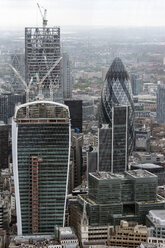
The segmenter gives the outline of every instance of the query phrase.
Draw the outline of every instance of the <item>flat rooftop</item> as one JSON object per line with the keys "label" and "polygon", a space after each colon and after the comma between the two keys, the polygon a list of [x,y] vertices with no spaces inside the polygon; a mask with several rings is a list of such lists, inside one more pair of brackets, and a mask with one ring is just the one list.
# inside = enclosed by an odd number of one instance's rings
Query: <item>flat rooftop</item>
{"label": "flat rooftop", "polygon": [[157,176],[146,170],[139,169],[137,170],[131,170],[127,171],[128,175],[130,175],[136,178],[144,178],[147,177],[145,178],[152,177],[157,177]]}
{"label": "flat rooftop", "polygon": [[147,169],[145,170],[150,169],[163,169],[163,167],[159,165],[151,163],[146,163],[144,164],[138,164],[131,166],[134,167],[138,167],[140,169]]}
{"label": "flat rooftop", "polygon": [[151,219],[154,224],[159,225],[165,226],[165,210],[150,210],[149,213],[149,215],[148,215],[150,219]]}
{"label": "flat rooftop", "polygon": [[116,179],[123,178],[126,176],[123,174],[114,174],[110,172],[101,171],[97,171],[99,172],[88,173],[98,179],[103,180],[104,179],[108,179],[106,180],[111,179]]}

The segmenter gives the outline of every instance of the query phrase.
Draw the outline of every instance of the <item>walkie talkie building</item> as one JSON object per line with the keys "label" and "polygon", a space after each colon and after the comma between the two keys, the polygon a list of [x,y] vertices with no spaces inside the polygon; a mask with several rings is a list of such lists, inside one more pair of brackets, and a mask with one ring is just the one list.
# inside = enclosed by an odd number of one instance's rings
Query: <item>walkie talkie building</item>
{"label": "walkie talkie building", "polygon": [[53,233],[55,225],[64,226],[66,198],[67,190],[70,152],[70,116],[68,107],[66,105],[47,101],[37,101],[24,104],[17,107],[12,124],[12,139],[13,161],[15,188],[17,216],[17,226],[19,235],[24,234]]}
{"label": "walkie talkie building", "polygon": [[128,155],[132,153],[133,148],[134,138],[134,107],[132,93],[131,84],[128,73],[125,68],[120,58],[115,58],[107,73],[102,91],[100,109],[100,124],[109,124],[110,128],[112,125],[112,112],[113,106],[118,106],[122,105],[129,106],[128,128]]}

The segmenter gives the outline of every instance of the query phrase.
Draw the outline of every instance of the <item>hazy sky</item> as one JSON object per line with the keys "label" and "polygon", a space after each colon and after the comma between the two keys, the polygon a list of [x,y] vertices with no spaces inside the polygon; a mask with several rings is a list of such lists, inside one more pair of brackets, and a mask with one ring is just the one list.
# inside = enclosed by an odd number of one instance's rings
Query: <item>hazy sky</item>
{"label": "hazy sky", "polygon": [[66,25],[80,25],[84,26],[89,25],[124,26],[165,26],[165,0],[37,0],[0,0],[0,28],[8,26],[13,27],[36,26],[41,26],[41,17],[36,3],[38,2],[43,7],[47,8],[48,14],[47,12],[48,25],[52,26],[59,25],[61,26]]}

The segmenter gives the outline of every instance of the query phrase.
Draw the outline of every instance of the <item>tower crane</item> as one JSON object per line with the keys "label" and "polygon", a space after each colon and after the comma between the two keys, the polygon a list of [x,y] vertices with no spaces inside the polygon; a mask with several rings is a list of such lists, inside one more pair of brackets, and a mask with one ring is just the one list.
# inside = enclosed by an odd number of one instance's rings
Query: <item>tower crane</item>
{"label": "tower crane", "polygon": [[[62,57],[60,57],[48,71],[43,78],[39,81],[39,76],[37,72],[36,75],[36,76],[39,89],[39,93],[38,97],[41,98],[43,98],[42,89],[42,85],[45,80],[50,74],[53,70],[59,63],[61,61]],[[52,83],[51,81],[51,86],[50,86],[52,89]],[[52,94],[51,93],[51,98],[52,98]],[[54,99],[50,99],[52,100]]]}
{"label": "tower crane", "polygon": [[43,14],[40,6],[37,2],[37,5],[39,9],[42,19],[43,23],[43,28],[45,29],[47,25],[48,20],[46,19],[47,13],[47,9],[46,9],[42,7],[44,10],[44,14]]}
{"label": "tower crane", "polygon": [[33,81],[33,77],[31,77],[31,78],[28,84],[27,84],[23,78],[21,76],[17,70],[10,64],[9,65],[12,70],[13,70],[17,77],[18,77],[25,87],[26,97],[26,102],[30,102],[29,101],[30,88]]}
{"label": "tower crane", "polygon": [[[31,77],[29,84],[26,83],[24,79],[23,79],[18,71],[10,64],[9,65],[12,70],[13,70],[17,77],[18,77],[25,87],[26,97],[26,102],[30,102],[29,101],[30,88],[33,81],[33,77]],[[39,98],[41,98],[42,94],[42,85],[45,80],[50,74],[53,70],[58,64],[61,61],[62,57],[60,57],[48,71],[45,75],[41,80],[40,82],[39,80],[39,76],[37,72],[36,77],[38,82],[39,88]]]}

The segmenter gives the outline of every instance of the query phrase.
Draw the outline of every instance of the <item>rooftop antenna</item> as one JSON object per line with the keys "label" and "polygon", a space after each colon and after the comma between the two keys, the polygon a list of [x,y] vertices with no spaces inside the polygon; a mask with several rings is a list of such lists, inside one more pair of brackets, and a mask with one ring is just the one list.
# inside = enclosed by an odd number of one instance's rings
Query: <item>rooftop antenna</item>
{"label": "rooftop antenna", "polygon": [[[45,29],[47,25],[48,20],[46,19],[47,13],[47,9],[43,8],[45,7],[40,7],[40,6],[37,2],[37,5],[39,9],[42,19],[43,23],[43,28]],[[44,14],[41,9],[41,8],[44,9]]]}

